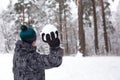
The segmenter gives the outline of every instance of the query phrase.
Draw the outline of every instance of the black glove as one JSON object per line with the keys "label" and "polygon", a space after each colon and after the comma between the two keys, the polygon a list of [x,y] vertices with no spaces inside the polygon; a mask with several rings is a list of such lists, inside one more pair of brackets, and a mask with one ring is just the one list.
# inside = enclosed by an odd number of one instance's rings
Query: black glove
{"label": "black glove", "polygon": [[[49,44],[49,46],[53,48],[61,46],[60,45],[60,41],[58,37],[58,32],[57,30],[54,35],[54,32],[49,33],[51,34],[46,34],[46,40],[44,40],[45,33],[42,34],[42,40],[47,43]],[[55,37],[55,35],[56,33],[57,37]]]}

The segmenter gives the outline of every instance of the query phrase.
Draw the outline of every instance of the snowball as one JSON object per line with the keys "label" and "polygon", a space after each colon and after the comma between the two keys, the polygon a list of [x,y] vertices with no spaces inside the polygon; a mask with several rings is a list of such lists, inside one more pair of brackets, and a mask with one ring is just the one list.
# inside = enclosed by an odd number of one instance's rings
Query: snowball
{"label": "snowball", "polygon": [[[56,27],[54,25],[48,24],[44,27],[43,26],[42,32],[39,34],[42,35],[40,34],[45,33],[45,35],[46,37],[46,34],[50,34],[52,32],[56,33],[55,32],[58,31]],[[45,37],[43,38],[46,40]],[[56,35],[55,33],[55,38],[56,36]]]}
{"label": "snowball", "polygon": [[48,24],[44,27],[43,28],[41,33],[50,34],[50,32],[54,32],[58,30],[57,29],[54,25]]}

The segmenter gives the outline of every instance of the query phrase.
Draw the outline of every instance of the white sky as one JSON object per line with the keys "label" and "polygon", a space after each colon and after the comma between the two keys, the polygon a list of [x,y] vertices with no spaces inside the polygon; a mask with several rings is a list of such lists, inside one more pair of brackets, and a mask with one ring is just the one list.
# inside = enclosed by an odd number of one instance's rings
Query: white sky
{"label": "white sky", "polygon": [[[9,0],[0,0],[0,12],[6,9],[9,3]],[[14,4],[17,0],[12,0]]]}
{"label": "white sky", "polygon": [[[9,3],[9,0],[1,0],[0,3],[0,13],[1,11],[6,9]],[[110,6],[112,11],[116,11],[118,4],[120,0],[114,0],[114,2],[111,1],[113,0],[107,0],[111,3],[113,4]],[[18,0],[13,0],[11,1],[16,2]]]}
{"label": "white sky", "polygon": [[113,0],[107,0],[111,3],[112,3],[110,7],[112,11],[116,11],[120,0],[114,0],[114,2],[111,1]]}
{"label": "white sky", "polygon": [[0,3],[0,12],[5,9],[6,9],[7,4],[8,6],[9,0],[1,0]]}

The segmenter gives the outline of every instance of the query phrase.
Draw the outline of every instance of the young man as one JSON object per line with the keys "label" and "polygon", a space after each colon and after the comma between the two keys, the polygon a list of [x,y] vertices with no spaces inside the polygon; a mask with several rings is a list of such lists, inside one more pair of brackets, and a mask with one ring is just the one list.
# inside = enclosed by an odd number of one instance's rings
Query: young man
{"label": "young man", "polygon": [[[21,40],[18,40],[16,44],[15,51],[13,59],[13,66],[14,80],[45,80],[45,69],[49,69],[55,67],[57,67],[61,65],[62,61],[63,50],[59,47],[60,45],[60,41],[58,37],[58,33],[57,31],[55,32],[57,33],[51,32],[51,34],[47,34],[46,37],[46,42],[44,39],[44,35],[45,35],[43,32],[42,36],[42,40],[47,43],[48,43],[50,47],[50,51],[49,55],[42,55],[36,52],[36,32],[32,29],[34,28],[28,28],[27,26],[23,25],[22,24],[21,29],[20,36]],[[55,37],[55,33],[57,36],[57,38]]]}

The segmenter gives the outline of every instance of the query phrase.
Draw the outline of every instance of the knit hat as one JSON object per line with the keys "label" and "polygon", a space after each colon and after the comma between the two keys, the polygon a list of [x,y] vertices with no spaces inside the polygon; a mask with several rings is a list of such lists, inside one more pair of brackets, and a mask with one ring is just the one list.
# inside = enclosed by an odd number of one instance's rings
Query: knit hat
{"label": "knit hat", "polygon": [[20,36],[21,40],[26,42],[31,43],[36,40],[36,33],[32,27],[29,27],[29,28],[25,25],[21,25],[21,29]]}

